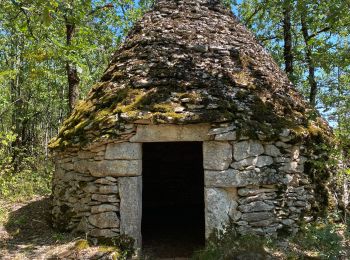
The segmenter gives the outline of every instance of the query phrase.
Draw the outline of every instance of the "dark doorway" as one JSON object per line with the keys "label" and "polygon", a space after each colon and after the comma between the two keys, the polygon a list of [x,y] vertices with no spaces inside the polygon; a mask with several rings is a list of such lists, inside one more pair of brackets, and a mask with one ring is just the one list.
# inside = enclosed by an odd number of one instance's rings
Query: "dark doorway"
{"label": "dark doorway", "polygon": [[188,257],[196,250],[201,248],[204,244],[205,240],[204,207],[204,177],[202,147],[202,142],[170,142],[166,143],[143,143],[143,196],[142,229],[143,251],[152,257]]}

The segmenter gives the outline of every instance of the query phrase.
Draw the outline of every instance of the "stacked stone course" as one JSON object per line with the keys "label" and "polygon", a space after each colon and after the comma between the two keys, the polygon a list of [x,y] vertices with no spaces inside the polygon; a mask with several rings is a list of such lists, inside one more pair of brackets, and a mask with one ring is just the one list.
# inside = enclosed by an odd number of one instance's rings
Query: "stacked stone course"
{"label": "stacked stone course", "polygon": [[[283,129],[277,141],[269,142],[262,138],[258,140],[253,140],[245,136],[238,137],[237,131],[234,125],[229,125],[212,129],[210,133],[215,135],[214,141],[204,142],[204,159],[206,194],[206,200],[214,202],[207,207],[208,214],[207,225],[208,230],[222,226],[231,218],[237,226],[237,231],[242,234],[253,233],[260,235],[276,235],[278,230],[288,231],[294,234],[297,230],[304,214],[307,218],[314,197],[312,187],[304,171],[304,165],[306,158],[303,154],[305,149],[298,143],[293,143],[294,137],[288,129]],[[227,199],[226,203],[216,203],[223,198]]]}
{"label": "stacked stone course", "polygon": [[86,233],[92,237],[112,237],[123,232],[140,241],[141,236],[140,232],[142,192],[142,142],[167,141],[203,141],[203,160],[205,188],[206,235],[210,234],[214,228],[222,228],[231,218],[240,234],[250,233],[275,236],[280,229],[295,233],[303,216],[307,218],[314,197],[312,187],[307,176],[302,172],[306,158],[303,154],[305,149],[299,144],[292,143],[293,137],[290,133],[286,136],[283,131],[278,140],[271,142],[264,140],[252,140],[248,137],[239,135],[236,127],[232,124],[194,125],[186,126],[166,125],[159,126],[141,125],[127,139],[98,143],[88,146],[81,150],[56,154],[56,169],[53,182],[53,193],[54,199],[53,210],[54,222],[57,227]]}

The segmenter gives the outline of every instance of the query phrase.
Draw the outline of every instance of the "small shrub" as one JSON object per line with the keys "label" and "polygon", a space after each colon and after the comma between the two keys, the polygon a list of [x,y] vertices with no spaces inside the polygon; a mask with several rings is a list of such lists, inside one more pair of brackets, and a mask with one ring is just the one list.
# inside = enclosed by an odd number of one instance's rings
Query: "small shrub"
{"label": "small shrub", "polygon": [[114,238],[112,238],[113,245],[120,249],[120,256],[125,258],[126,259],[132,256],[135,252],[134,246],[135,240],[131,237],[124,234],[122,234]]}
{"label": "small shrub", "polygon": [[135,251],[134,246],[135,240],[131,237],[127,235],[123,234],[121,234],[117,236],[112,238],[98,238],[98,243],[100,246],[100,251],[107,252],[115,252],[114,256],[117,256],[117,259],[128,259],[134,255]]}
{"label": "small shrub", "polygon": [[260,237],[253,235],[246,235],[242,236],[237,234],[232,223],[232,222],[222,229],[224,230],[215,230],[209,237],[207,241],[205,249],[195,253],[192,258],[195,260],[205,260],[246,259],[266,259],[267,253],[265,250],[265,246],[268,242],[267,238]]}
{"label": "small shrub", "polygon": [[76,242],[74,246],[75,249],[79,251],[84,250],[90,247],[89,242],[85,239],[81,239],[77,241]]}
{"label": "small shrub", "polygon": [[46,195],[50,194],[51,188],[51,179],[53,168],[50,162],[42,153],[41,148],[27,147],[12,147],[12,144],[16,137],[12,132],[4,133],[0,132],[0,199],[7,201],[24,201],[30,199],[36,195]]}
{"label": "small shrub", "polygon": [[7,209],[1,205],[0,206],[0,224],[1,224],[7,221],[8,217],[8,213],[9,214]]}
{"label": "small shrub", "polygon": [[343,248],[342,243],[342,237],[338,233],[340,226],[336,224],[328,223],[322,223],[314,223],[303,226],[301,231],[298,235],[293,238],[293,241],[303,248],[306,251],[314,251],[323,259],[337,259],[340,255]]}

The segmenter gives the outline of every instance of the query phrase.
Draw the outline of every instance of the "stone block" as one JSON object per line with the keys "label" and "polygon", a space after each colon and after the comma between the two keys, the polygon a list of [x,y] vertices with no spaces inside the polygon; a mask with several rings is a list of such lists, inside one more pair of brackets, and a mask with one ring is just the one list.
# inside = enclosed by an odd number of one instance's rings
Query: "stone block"
{"label": "stone block", "polygon": [[95,153],[103,151],[106,149],[106,145],[104,144],[100,144],[94,143],[90,145],[86,148],[92,152],[96,152]]}
{"label": "stone block", "polygon": [[92,229],[89,233],[90,236],[93,237],[114,237],[118,235],[118,232],[116,230],[106,229]]}
{"label": "stone block", "polygon": [[293,146],[290,144],[288,144],[284,142],[279,141],[274,144],[278,147],[280,147],[286,149],[290,148],[291,147]]}
{"label": "stone block", "polygon": [[288,172],[286,173],[302,172],[302,170],[299,166],[298,168],[298,163],[296,162],[290,162],[288,163],[284,163],[282,167],[279,168],[279,171]]}
{"label": "stone block", "polygon": [[82,217],[78,225],[77,226],[76,230],[77,232],[81,232],[85,233],[89,231],[91,227],[91,226],[88,222],[86,217]]}
{"label": "stone block", "polygon": [[119,200],[116,195],[108,195],[96,194],[92,194],[91,199],[97,201],[101,202],[105,202],[114,203],[119,202]]}
{"label": "stone block", "polygon": [[84,187],[83,186],[82,190],[87,193],[93,193],[97,192],[98,188],[95,184],[91,183],[89,183]]}
{"label": "stone block", "polygon": [[269,211],[273,209],[275,207],[262,201],[255,201],[247,204],[241,205],[237,208],[242,212],[254,212],[265,211]]}
{"label": "stone block", "polygon": [[111,181],[106,178],[100,178],[94,181],[96,184],[109,185],[115,185],[115,182]]}
{"label": "stone block", "polygon": [[69,162],[64,163],[60,164],[60,167],[67,171],[70,171],[74,169],[74,167],[73,163]]}
{"label": "stone block", "polygon": [[274,222],[274,219],[265,219],[267,220],[262,220],[254,222],[250,222],[249,225],[253,227],[266,227],[270,225]]}
{"label": "stone block", "polygon": [[114,186],[108,185],[99,186],[99,188],[98,192],[101,194],[117,194],[119,191],[118,185],[116,184],[112,185]]}
{"label": "stone block", "polygon": [[235,220],[239,220],[241,213],[237,211],[237,207],[238,203],[236,202],[237,196],[237,189],[207,188],[205,188],[205,221],[206,223],[205,232],[207,239],[214,228],[219,230],[223,228],[228,222],[230,217]]}
{"label": "stone block", "polygon": [[253,170],[248,170],[242,171],[231,169],[221,171],[213,171],[205,170],[205,183],[206,187],[243,187],[249,185],[253,185],[268,184],[274,181],[275,175],[273,172],[265,171],[267,172],[262,172],[258,174]]}
{"label": "stone block", "polygon": [[231,164],[231,167],[235,169],[243,169],[245,167],[250,166],[254,166],[256,164],[258,157],[248,157],[250,158],[246,158],[242,160],[235,162]]}
{"label": "stone block", "polygon": [[118,217],[116,213],[114,212],[102,212],[102,213],[91,215],[88,218],[90,224],[101,229],[108,228],[119,228],[120,222]]}
{"label": "stone block", "polygon": [[88,159],[93,158],[96,154],[89,151],[86,151],[82,150],[78,152],[78,158],[81,159]]}
{"label": "stone block", "polygon": [[272,188],[268,189],[264,188],[260,188],[256,187],[258,188],[241,188],[238,190],[238,194],[241,196],[253,196],[257,195],[261,193],[269,193],[277,191],[277,189]]}
{"label": "stone block", "polygon": [[270,156],[258,156],[257,159],[255,166],[257,167],[261,167],[268,166],[272,164],[273,164],[273,158]]}
{"label": "stone block", "polygon": [[136,248],[140,248],[142,240],[141,237],[141,229],[142,207],[142,177],[141,176],[137,177],[122,177],[118,179],[119,190],[120,198],[120,216],[121,220],[120,229],[121,234],[125,234],[130,236],[135,239],[135,244]]}
{"label": "stone block", "polygon": [[270,219],[274,217],[274,214],[271,212],[252,212],[250,213],[246,213],[242,214],[241,219],[244,221],[251,222],[255,222]]}
{"label": "stone block", "polygon": [[276,146],[271,144],[267,144],[266,146],[265,144],[265,154],[270,156],[275,157],[280,156],[281,154],[280,150]]}
{"label": "stone block", "polygon": [[251,157],[257,156],[263,153],[264,153],[264,148],[260,142],[249,140],[251,141],[242,141],[237,143],[233,145],[233,155],[235,160],[238,161],[246,158]]}
{"label": "stone block", "polygon": [[290,219],[284,219],[281,221],[283,225],[290,226],[294,224],[296,222],[294,220]]}
{"label": "stone block", "polygon": [[89,173],[88,166],[89,168],[89,164],[90,162],[88,160],[85,159],[81,160],[74,162],[74,167],[73,165],[74,171],[76,171],[80,173]]}
{"label": "stone block", "polygon": [[[243,197],[238,200],[239,204],[247,204],[255,201],[262,200],[260,201],[267,200],[272,200],[276,198],[277,196],[278,195],[274,192],[270,192],[268,193],[260,193],[256,195],[245,197]],[[242,195],[242,192],[241,193]]]}
{"label": "stone block", "polygon": [[293,146],[291,150],[291,157],[293,160],[297,160],[299,158],[300,154],[300,147],[298,146]]}
{"label": "stone block", "polygon": [[237,135],[236,131],[229,131],[231,132],[226,132],[218,134],[215,136],[215,140],[224,141],[224,140],[231,141],[235,141],[237,139]]}
{"label": "stone block", "polygon": [[219,142],[211,141],[209,142],[204,142],[203,145],[203,161],[204,167],[205,169],[214,170],[223,170],[228,169],[229,166],[232,161],[232,146],[230,143],[226,142]]}
{"label": "stone block", "polygon": [[236,129],[236,126],[232,125],[227,125],[225,126],[219,127],[211,129],[208,134],[211,135],[219,135],[225,133],[231,132]]}
{"label": "stone block", "polygon": [[111,212],[115,211],[114,212],[118,211],[118,207],[114,205],[108,204],[102,204],[100,205],[92,206],[91,209],[91,213],[94,214],[98,213],[107,212],[111,211]]}
{"label": "stone block", "polygon": [[105,156],[105,159],[111,160],[118,159],[135,160],[142,159],[142,145],[137,143],[124,142],[122,143],[111,143],[107,145]]}
{"label": "stone block", "polygon": [[88,169],[91,175],[96,177],[113,176],[111,177],[126,176],[137,176],[141,175],[142,169],[142,164],[141,160],[115,160],[111,161],[105,160],[103,161],[89,162]]}
{"label": "stone block", "polygon": [[168,125],[164,124],[162,125],[138,125],[136,133],[133,137],[130,138],[129,142],[160,142],[183,141],[201,141],[210,140],[210,135],[208,134],[210,129],[210,124],[203,124],[181,125]]}

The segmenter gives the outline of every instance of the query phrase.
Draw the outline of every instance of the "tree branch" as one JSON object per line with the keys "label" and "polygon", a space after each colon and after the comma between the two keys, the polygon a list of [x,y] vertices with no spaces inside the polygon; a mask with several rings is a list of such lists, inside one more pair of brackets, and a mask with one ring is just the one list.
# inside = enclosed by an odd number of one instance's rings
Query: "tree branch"
{"label": "tree branch", "polygon": [[[326,27],[314,33],[309,35],[308,40],[309,40],[315,37],[321,33],[327,32],[333,29],[335,27],[329,26]],[[345,27],[350,25],[350,23],[346,23],[341,26]]]}
{"label": "tree branch", "polygon": [[26,22],[28,27],[28,30],[31,36],[35,39],[36,39],[36,38],[33,33],[33,31],[31,27],[31,22],[27,12],[23,7],[23,4],[21,4],[15,1],[16,0],[11,0],[12,4],[16,7],[20,9],[19,10],[23,13],[26,18]]}
{"label": "tree branch", "polygon": [[109,3],[107,4],[102,6],[98,6],[94,9],[91,11],[90,11],[88,15],[92,15],[99,11],[100,10],[109,8],[113,8],[115,6],[111,3]]}
{"label": "tree branch", "polygon": [[254,9],[254,12],[246,19],[245,24],[248,25],[254,17],[255,16],[264,8],[262,7],[268,3],[268,0],[266,0],[259,4],[258,7]]}

